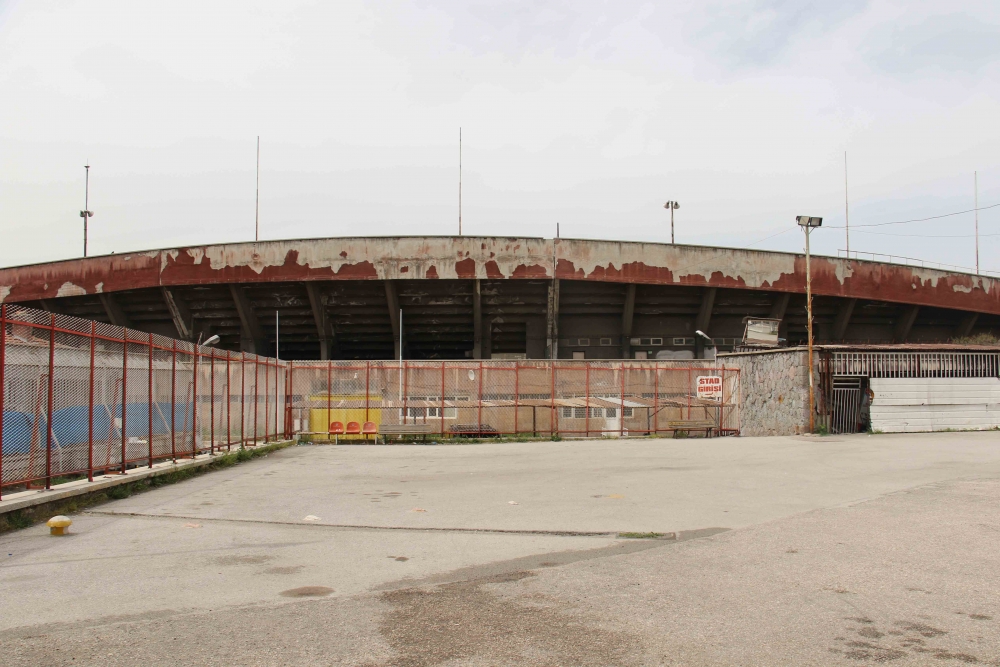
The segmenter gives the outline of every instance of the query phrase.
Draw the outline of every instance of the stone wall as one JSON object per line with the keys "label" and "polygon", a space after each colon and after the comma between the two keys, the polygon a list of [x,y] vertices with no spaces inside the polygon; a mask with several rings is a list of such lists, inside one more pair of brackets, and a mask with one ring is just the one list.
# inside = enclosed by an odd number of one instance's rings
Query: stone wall
{"label": "stone wall", "polygon": [[720,354],[719,359],[727,368],[734,367],[740,369],[740,429],[743,436],[790,435],[808,432],[808,351],[804,348],[786,348],[777,350]]}

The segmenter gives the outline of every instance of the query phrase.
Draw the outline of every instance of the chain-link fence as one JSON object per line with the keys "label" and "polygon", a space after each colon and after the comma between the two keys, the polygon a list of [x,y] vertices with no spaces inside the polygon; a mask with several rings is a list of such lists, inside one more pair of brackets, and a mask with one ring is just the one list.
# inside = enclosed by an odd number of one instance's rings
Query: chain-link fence
{"label": "chain-link fence", "polygon": [[286,362],[250,354],[224,351],[102,323],[5,304],[0,312],[0,491],[13,487],[49,486],[60,479],[115,473],[159,460],[187,458],[218,449],[270,440],[286,434]]}
{"label": "chain-link fence", "polygon": [[711,361],[452,361],[290,362],[289,420],[293,431],[314,438],[370,438],[374,436],[419,435],[486,437],[508,435],[601,437],[674,432],[730,435],[739,433],[739,371]]}
{"label": "chain-link fence", "polygon": [[507,435],[600,437],[663,433],[738,434],[739,371],[712,361],[555,361],[537,360],[455,361],[287,362],[250,354],[224,351],[134,330],[12,305],[1,305],[0,320],[0,489],[50,487],[53,481],[115,473],[160,460],[185,458],[298,433],[317,439],[409,436],[476,437]]}

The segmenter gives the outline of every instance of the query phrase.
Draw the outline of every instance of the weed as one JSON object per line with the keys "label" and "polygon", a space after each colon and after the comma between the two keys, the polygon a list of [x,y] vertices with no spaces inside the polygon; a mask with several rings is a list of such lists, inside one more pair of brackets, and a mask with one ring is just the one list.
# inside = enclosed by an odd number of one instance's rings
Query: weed
{"label": "weed", "polygon": [[621,532],[616,535],[621,539],[658,539],[664,537],[664,533],[650,532]]}
{"label": "weed", "polygon": [[114,486],[107,489],[106,492],[107,497],[111,499],[116,500],[127,498],[132,495],[132,484],[122,484],[124,485]]}
{"label": "weed", "polygon": [[6,516],[6,520],[11,529],[17,530],[29,527],[33,522],[32,518],[19,509],[15,511],[11,512]]}

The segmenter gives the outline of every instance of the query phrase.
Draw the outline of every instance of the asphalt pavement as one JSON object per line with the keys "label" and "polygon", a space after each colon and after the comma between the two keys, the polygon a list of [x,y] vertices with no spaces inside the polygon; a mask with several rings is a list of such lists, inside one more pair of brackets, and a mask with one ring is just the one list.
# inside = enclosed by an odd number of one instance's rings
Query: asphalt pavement
{"label": "asphalt pavement", "polygon": [[405,666],[456,665],[719,665],[1000,664],[1000,518],[1000,432],[941,434],[691,440],[612,440],[424,446],[299,446],[221,471],[107,504],[75,516],[69,537],[50,537],[43,525],[0,536],[0,652],[6,665],[248,664]]}

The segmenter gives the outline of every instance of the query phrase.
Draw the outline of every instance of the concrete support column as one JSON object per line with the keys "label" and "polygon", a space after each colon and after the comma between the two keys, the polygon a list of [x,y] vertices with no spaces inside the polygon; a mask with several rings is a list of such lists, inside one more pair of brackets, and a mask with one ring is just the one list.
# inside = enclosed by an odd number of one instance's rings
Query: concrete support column
{"label": "concrete support column", "polygon": [[979,313],[971,312],[965,314],[956,329],[954,335],[955,338],[962,338],[970,335],[979,317]]}
{"label": "concrete support column", "polygon": [[546,356],[550,359],[558,359],[558,338],[559,332],[558,325],[559,303],[559,279],[553,279],[548,289],[547,317],[546,326],[547,335]]}
{"label": "concrete support column", "polygon": [[331,360],[335,342],[335,333],[326,311],[326,305],[319,285],[313,282],[304,282],[305,287],[309,300],[320,345],[320,360]]}
{"label": "concrete support column", "polygon": [[919,313],[920,307],[914,305],[908,307],[901,313],[894,329],[894,342],[899,343],[906,342],[915,321]]}
{"label": "concrete support column", "polygon": [[473,355],[474,359],[483,359],[483,323],[481,301],[481,286],[479,278],[473,281],[473,324],[474,332]]}
{"label": "concrete support column", "polygon": [[[708,287],[704,292],[700,309],[695,321],[695,330],[703,331],[707,335],[711,335],[709,329],[711,321],[712,311],[717,292],[717,288],[713,287]],[[696,358],[703,359],[705,354],[705,341],[695,333]]]}
{"label": "concrete support column", "polygon": [[541,359],[545,358],[547,338],[545,330],[546,326],[546,321],[539,317],[530,317],[525,320],[526,328],[526,355],[528,359]]}
{"label": "concrete support column", "polygon": [[399,359],[400,357],[403,342],[400,338],[400,316],[399,303],[396,285],[392,280],[385,280],[384,283],[388,307],[390,323],[394,344],[394,359]]}
{"label": "concrete support column", "polygon": [[634,311],[636,288],[636,284],[629,284],[626,288],[625,301],[623,310],[621,342],[621,358],[626,359],[631,358],[631,350],[630,339],[632,334],[634,315]]}
{"label": "concrete support column", "polygon": [[230,284],[229,288],[238,314],[241,322],[240,341],[240,351],[263,354],[263,341],[264,337],[259,322],[243,287],[239,285]]}
{"label": "concrete support column", "polygon": [[856,297],[842,300],[838,309],[834,324],[832,335],[833,342],[843,342],[854,309],[857,301]]}

